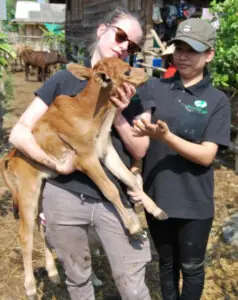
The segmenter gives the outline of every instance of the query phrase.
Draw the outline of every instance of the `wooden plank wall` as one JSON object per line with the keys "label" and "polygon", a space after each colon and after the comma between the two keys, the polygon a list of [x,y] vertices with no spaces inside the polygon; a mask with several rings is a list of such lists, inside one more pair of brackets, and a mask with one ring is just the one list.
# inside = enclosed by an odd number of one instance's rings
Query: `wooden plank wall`
{"label": "wooden plank wall", "polygon": [[123,0],[119,1],[113,0],[67,0],[66,17],[66,37],[71,43],[79,46],[88,47],[94,39],[93,35],[98,24],[108,12],[114,9],[119,6],[123,6],[136,15],[143,25],[145,21],[146,9],[146,0]]}

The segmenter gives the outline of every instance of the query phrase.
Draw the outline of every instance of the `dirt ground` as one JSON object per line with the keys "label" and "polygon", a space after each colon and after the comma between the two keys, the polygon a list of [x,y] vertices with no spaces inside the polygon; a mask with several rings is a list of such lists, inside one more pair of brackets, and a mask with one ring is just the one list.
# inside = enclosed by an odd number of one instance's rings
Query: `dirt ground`
{"label": "dirt ground", "polygon": [[[215,189],[216,217],[210,237],[209,242],[206,261],[206,282],[202,300],[233,300],[238,299],[238,252],[237,248],[224,244],[221,237],[221,230],[224,220],[230,215],[238,211],[238,197],[237,193],[238,185],[238,177],[234,172],[234,163],[233,156],[226,152],[222,157],[223,164],[221,165],[217,160],[215,175]],[[17,221],[13,219],[11,197],[1,177],[0,176],[0,287],[0,300],[21,300],[26,299],[24,295],[23,278],[23,268],[17,232],[18,226]],[[6,152],[8,146],[6,140],[10,129],[33,98],[33,91],[40,87],[41,83],[33,81],[25,82],[23,73],[16,73],[13,75],[14,85],[14,100],[6,105],[3,124],[4,128],[4,136],[1,145],[1,156]],[[61,284],[57,286],[53,285],[48,279],[44,266],[43,246],[38,232],[36,228],[35,241],[35,246],[33,254],[33,261],[38,290],[39,299],[46,300],[65,300],[69,299],[64,282],[64,273],[60,264],[56,259],[61,279]],[[96,289],[96,299],[115,299],[120,299],[112,279],[109,266],[105,256],[102,251],[101,256],[97,257],[93,256],[93,264],[95,272],[104,283],[102,287]],[[157,255],[153,252],[153,261],[148,265],[147,274],[147,280],[153,300],[157,300],[161,299],[159,287]]]}

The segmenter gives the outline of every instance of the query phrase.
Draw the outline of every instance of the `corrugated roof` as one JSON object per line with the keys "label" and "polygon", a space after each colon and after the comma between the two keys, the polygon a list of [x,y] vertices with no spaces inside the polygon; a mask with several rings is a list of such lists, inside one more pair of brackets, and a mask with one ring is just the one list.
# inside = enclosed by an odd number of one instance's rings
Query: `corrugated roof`
{"label": "corrugated roof", "polygon": [[65,11],[66,5],[64,4],[59,4],[41,3],[25,1],[18,1],[16,4],[16,9],[14,22],[21,23],[64,23],[65,21]]}
{"label": "corrugated roof", "polygon": [[1,0],[0,3],[0,20],[5,20],[7,19],[6,8],[6,0],[1,1],[3,0]]}

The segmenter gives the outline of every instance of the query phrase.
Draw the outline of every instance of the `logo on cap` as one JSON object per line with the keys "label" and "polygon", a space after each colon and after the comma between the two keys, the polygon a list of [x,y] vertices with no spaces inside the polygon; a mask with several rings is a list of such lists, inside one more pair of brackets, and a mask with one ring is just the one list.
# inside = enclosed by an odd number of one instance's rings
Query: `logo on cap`
{"label": "logo on cap", "polygon": [[191,25],[187,24],[183,27],[183,31],[186,32],[190,32],[192,28],[191,29]]}

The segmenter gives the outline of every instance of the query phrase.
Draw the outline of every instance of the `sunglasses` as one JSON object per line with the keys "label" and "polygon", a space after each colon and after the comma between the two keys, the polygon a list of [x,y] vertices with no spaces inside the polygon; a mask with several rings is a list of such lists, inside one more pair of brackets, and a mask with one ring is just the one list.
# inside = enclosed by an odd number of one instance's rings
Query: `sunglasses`
{"label": "sunglasses", "polygon": [[125,32],[125,31],[120,28],[116,26],[110,25],[113,29],[116,29],[115,40],[118,43],[122,43],[126,41],[128,41],[128,45],[127,52],[130,54],[132,54],[136,52],[140,52],[141,50],[140,46],[138,45],[134,42],[128,39],[128,35]]}

